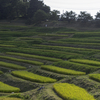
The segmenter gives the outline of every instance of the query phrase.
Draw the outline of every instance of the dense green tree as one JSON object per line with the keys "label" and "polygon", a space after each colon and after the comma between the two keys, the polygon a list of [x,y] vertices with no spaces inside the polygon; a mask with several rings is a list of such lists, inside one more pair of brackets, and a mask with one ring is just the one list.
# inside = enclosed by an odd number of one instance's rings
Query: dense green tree
{"label": "dense green tree", "polygon": [[37,10],[41,9],[42,10],[46,12],[47,13],[51,12],[50,11],[50,7],[45,5],[43,2],[44,1],[35,0],[31,0],[30,3],[27,14],[28,14],[28,18],[32,18]]}
{"label": "dense green tree", "polygon": [[69,12],[67,11],[61,15],[61,20],[68,21],[66,22],[70,23],[76,20],[76,13],[72,11]]}
{"label": "dense green tree", "polygon": [[100,21],[100,12],[97,12],[96,16],[95,14],[95,19],[98,20],[99,19]]}
{"label": "dense green tree", "polygon": [[36,23],[40,23],[42,21],[46,21],[46,19],[53,20],[58,20],[60,17],[60,20],[65,21],[66,21],[71,24],[72,23],[76,22],[83,25],[84,23],[84,25],[88,24],[86,25],[92,24],[97,26],[95,27],[100,27],[100,12],[97,12],[96,16],[95,14],[95,18],[94,20],[92,16],[90,15],[92,14],[90,14],[85,11],[81,11],[79,15],[76,17],[77,14],[75,12],[71,11],[67,11],[60,16],[60,12],[57,10],[50,11],[50,7],[44,4],[42,0],[30,0],[30,2],[27,2],[27,0],[0,0],[0,19],[8,19],[10,20],[21,17],[22,18],[26,18],[27,20],[26,22],[30,24],[34,22],[33,21]]}
{"label": "dense green tree", "polygon": [[100,12],[97,12],[96,16],[95,14],[95,25],[96,27],[100,27]]}
{"label": "dense green tree", "polygon": [[18,5],[18,16],[23,17],[21,18],[26,18],[27,16],[27,12],[29,5],[29,4],[30,3],[26,2],[21,3],[21,1]]}
{"label": "dense green tree", "polygon": [[[0,0],[0,19],[4,19],[7,18],[8,13],[9,9],[9,6],[11,6],[11,2],[10,4],[9,0]],[[8,11],[7,12],[7,10],[8,10]]]}
{"label": "dense green tree", "polygon": [[42,5],[44,6],[40,9],[46,12],[47,13],[51,12],[50,11],[50,7],[46,5]]}
{"label": "dense green tree", "polygon": [[27,14],[28,14],[28,18],[32,18],[34,14],[38,9],[38,0],[31,0],[30,3]]}
{"label": "dense green tree", "polygon": [[82,12],[81,10],[80,14],[79,14],[77,19],[78,21],[86,23],[86,22],[94,20],[92,19],[94,18],[90,15],[92,14],[90,14],[85,11]]}
{"label": "dense green tree", "polygon": [[34,15],[34,22],[37,23],[41,23],[42,21],[46,21],[47,17],[47,14],[42,10],[38,10]]}
{"label": "dense green tree", "polygon": [[49,19],[52,20],[58,20],[59,18],[59,14],[61,13],[57,10],[52,10],[54,11],[50,11],[49,15]]}
{"label": "dense green tree", "polygon": [[81,12],[83,11],[81,11],[77,18],[77,23],[78,21],[80,25],[83,26],[92,26],[93,22],[93,17],[90,15],[92,14],[90,14],[85,11]]}
{"label": "dense green tree", "polygon": [[15,18],[21,16],[25,15],[26,11],[24,10],[26,10],[26,6],[25,3],[24,3],[19,0],[0,0],[0,19],[10,19],[10,20]]}

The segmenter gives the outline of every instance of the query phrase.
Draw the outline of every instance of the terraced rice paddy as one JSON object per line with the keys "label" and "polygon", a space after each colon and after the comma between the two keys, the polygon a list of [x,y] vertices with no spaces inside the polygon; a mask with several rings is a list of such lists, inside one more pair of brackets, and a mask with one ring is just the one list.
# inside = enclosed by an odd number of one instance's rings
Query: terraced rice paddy
{"label": "terraced rice paddy", "polygon": [[89,74],[89,78],[91,78],[92,79],[100,82],[100,74]]}
{"label": "terraced rice paddy", "polygon": [[8,98],[0,98],[0,100],[21,100],[23,99],[17,98],[12,98],[6,97]]}
{"label": "terraced rice paddy", "polygon": [[2,70],[1,72],[0,70],[0,74],[3,74]]}
{"label": "terraced rice paddy", "polygon": [[91,60],[83,59],[71,59],[68,61],[79,63],[90,65],[96,66],[100,66],[100,62]]}
{"label": "terraced rice paddy", "polygon": [[79,71],[86,72],[86,73],[90,73],[98,70],[100,68],[97,66],[93,66],[85,64],[78,63],[66,61],[61,61],[53,63],[53,65],[58,66],[65,68],[72,69]]}
{"label": "terraced rice paddy", "polygon": [[73,75],[85,75],[87,73],[78,71],[62,68],[54,66],[47,65],[43,65],[42,67],[41,65],[41,68],[46,70],[51,71],[62,74]]}
{"label": "terraced rice paddy", "polygon": [[[1,86],[0,95],[0,100],[64,100],[62,99],[69,100],[100,100],[100,41],[99,36],[100,38],[100,32],[80,32],[73,29],[63,28],[45,28],[41,27],[23,26],[2,26],[1,24],[0,31],[0,45],[0,82]],[[18,94],[14,92],[19,92]]]}
{"label": "terraced rice paddy", "polygon": [[38,35],[43,36],[56,37],[68,37],[68,35],[64,35],[54,34],[40,34]]}
{"label": "terraced rice paddy", "polygon": [[19,88],[8,85],[1,82],[0,83],[0,92],[5,92],[7,93],[11,92],[9,93],[14,92],[19,92],[21,90]]}
{"label": "terraced rice paddy", "polygon": [[10,63],[8,63],[0,61],[0,66],[9,68],[22,70],[23,68],[23,70],[27,68],[19,65],[18,65]]}
{"label": "terraced rice paddy", "polygon": [[59,61],[63,59],[61,59],[53,58],[41,56],[35,55],[26,54],[22,53],[10,52],[6,52],[6,54],[10,54],[15,55],[28,57],[40,59],[52,61]]}
{"label": "terraced rice paddy", "polygon": [[97,99],[93,99],[95,98],[89,94],[88,93],[87,91],[79,87],[74,85],[75,84],[61,83],[56,83],[56,85],[55,83],[53,87],[54,89],[58,94],[59,95],[65,100],[95,100]]}
{"label": "terraced rice paddy", "polygon": [[11,60],[16,61],[23,62],[36,65],[43,65],[43,63],[41,62],[28,60],[15,58],[13,57],[4,56],[0,56],[0,58]]}
{"label": "terraced rice paddy", "polygon": [[36,82],[49,83],[56,82],[56,79],[54,79],[47,77],[41,76],[30,72],[24,71],[12,71],[12,74],[18,77],[26,79],[31,81]]}

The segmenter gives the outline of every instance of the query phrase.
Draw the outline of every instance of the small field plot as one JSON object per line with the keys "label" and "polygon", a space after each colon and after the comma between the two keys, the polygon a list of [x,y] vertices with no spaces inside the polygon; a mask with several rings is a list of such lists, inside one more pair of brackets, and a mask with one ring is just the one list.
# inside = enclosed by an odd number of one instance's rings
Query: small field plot
{"label": "small field plot", "polygon": [[[63,48],[60,48],[60,50],[47,50],[44,48],[45,49],[40,49],[26,48],[21,48],[23,47],[17,48],[8,48],[2,47],[4,48],[0,48],[1,51],[4,52],[14,52],[25,53],[29,54],[42,56],[51,57],[59,59],[70,59],[74,58],[72,59],[77,58],[81,58],[82,55],[83,57],[83,55],[76,53],[72,52],[74,53],[70,52],[67,52],[63,51]],[[74,51],[73,49],[69,50],[69,51],[73,50]],[[86,53],[87,55],[87,52]]]}
{"label": "small field plot", "polygon": [[76,32],[73,37],[74,38],[88,38],[99,37],[100,36],[100,32]]}
{"label": "small field plot", "polygon": [[20,88],[14,87],[9,85],[2,82],[0,82],[0,92],[7,92],[5,93],[14,92],[19,92],[20,90]]}
{"label": "small field plot", "polygon": [[61,39],[57,40],[59,41],[60,44],[60,42],[62,43],[66,42],[64,43],[68,44],[81,45],[94,46],[100,46],[100,40],[94,38],[94,37],[92,38],[73,38]]}
{"label": "small field plot", "polygon": [[20,56],[28,57],[40,59],[44,60],[53,61],[59,61],[63,59],[60,59],[54,58],[42,56],[27,54],[23,53],[10,52],[6,52],[6,54],[8,54]]}
{"label": "small field plot", "polygon": [[0,70],[0,74],[3,74],[2,70],[1,72]]}
{"label": "small field plot", "polygon": [[89,74],[89,78],[97,81],[100,82],[100,74]]}
{"label": "small field plot", "polygon": [[22,62],[31,64],[36,65],[43,65],[43,63],[38,61],[34,61],[30,60],[20,59],[12,57],[4,56],[0,56],[0,58],[6,59],[14,61]]}
{"label": "small field plot", "polygon": [[12,98],[8,97],[3,97],[5,98],[0,98],[0,100],[24,100],[19,98],[14,98],[10,97]]}
{"label": "small field plot", "polygon": [[68,35],[64,34],[64,35],[61,34],[49,33],[42,34],[44,33],[37,35],[40,36],[44,39],[47,40],[55,40],[64,38],[68,38]]}
{"label": "small field plot", "polygon": [[[0,75],[0,81],[6,84],[10,84],[8,85],[20,88],[21,92],[25,92],[30,90],[35,89],[41,86],[41,84],[34,82],[30,82],[32,81],[25,80],[21,78],[19,78],[10,74],[11,73],[7,73]],[[2,94],[1,92],[0,95]],[[24,85],[23,86],[23,84],[24,84]]]}
{"label": "small field plot", "polygon": [[28,48],[25,50],[30,50],[30,53],[38,55],[50,57],[62,59],[75,58],[81,57],[80,56],[80,55],[75,53],[71,53],[62,51],[53,50],[39,49],[34,49]]}
{"label": "small field plot", "polygon": [[95,66],[84,64],[74,62],[64,61],[61,61],[53,63],[54,66],[57,66],[69,69],[80,71],[88,73],[90,73],[98,70],[100,67],[96,66]]}
{"label": "small field plot", "polygon": [[72,54],[76,55],[74,54],[82,56],[83,55],[95,54],[95,52],[98,52],[99,54],[100,50],[94,49],[80,48],[73,47],[61,46],[63,45],[59,46],[53,46],[53,44],[51,45],[42,45],[36,44],[38,45],[34,44],[33,43],[33,47],[39,49],[52,50],[61,51],[71,54]]}
{"label": "small field plot", "polygon": [[49,65],[42,65],[41,68],[47,70],[51,71],[62,74],[73,75],[85,75],[87,73],[78,71],[62,68],[58,67]]}
{"label": "small field plot", "polygon": [[54,79],[50,78],[51,77],[46,77],[35,74],[27,71],[12,71],[12,74],[15,76],[28,80],[35,82],[48,83],[56,82],[58,80]]}
{"label": "small field plot", "polygon": [[55,34],[51,34],[47,33],[45,34],[38,34],[41,36],[47,36],[51,37],[49,36],[54,37],[68,37],[68,35],[64,34],[65,35]]}
{"label": "small field plot", "polygon": [[0,47],[15,47],[15,45],[10,45],[0,44]]}
{"label": "small field plot", "polygon": [[90,65],[96,66],[100,66],[100,62],[98,61],[91,60],[85,59],[71,59],[68,61],[79,63]]}
{"label": "small field plot", "polygon": [[61,74],[49,71],[41,69],[35,69],[37,70],[32,69],[34,70],[30,69],[29,70],[35,74],[36,74],[48,77],[59,80],[65,78],[67,76],[62,74]]}
{"label": "small field plot", "polygon": [[100,42],[99,38],[91,37],[93,38],[71,38],[63,39],[59,39],[60,41],[67,42],[73,42],[86,43],[100,43]]}
{"label": "small field plot", "polygon": [[[71,53],[62,51],[52,50],[40,49],[26,48],[9,48],[11,49],[5,48],[7,51],[8,52],[12,51],[21,53],[25,53],[37,55],[42,56],[51,57],[61,59],[75,58],[78,58],[82,55],[75,53]],[[4,48],[3,49],[4,51]]]}
{"label": "small field plot", "polygon": [[100,46],[100,43],[88,43],[76,42],[69,42],[57,41],[50,41],[48,42],[54,43],[67,44],[73,45],[72,44],[76,46],[76,45],[87,46]]}
{"label": "small field plot", "polygon": [[56,85],[55,83],[53,87],[54,89],[60,97],[61,97],[65,100],[96,100],[93,96],[89,94],[86,90],[77,86],[73,84],[63,83],[56,83]]}
{"label": "small field plot", "polygon": [[9,68],[22,70],[26,69],[27,68],[19,65],[18,65],[10,63],[0,61],[0,66]]}

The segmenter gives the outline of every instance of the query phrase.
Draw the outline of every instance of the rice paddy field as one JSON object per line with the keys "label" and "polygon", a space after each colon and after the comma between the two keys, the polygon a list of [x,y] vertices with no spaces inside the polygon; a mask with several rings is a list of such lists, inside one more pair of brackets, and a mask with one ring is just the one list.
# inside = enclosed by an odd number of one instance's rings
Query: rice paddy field
{"label": "rice paddy field", "polygon": [[67,28],[63,27],[55,28],[42,27],[28,26],[18,26],[4,25],[0,25],[0,100],[100,100],[100,31],[79,31],[75,29]]}

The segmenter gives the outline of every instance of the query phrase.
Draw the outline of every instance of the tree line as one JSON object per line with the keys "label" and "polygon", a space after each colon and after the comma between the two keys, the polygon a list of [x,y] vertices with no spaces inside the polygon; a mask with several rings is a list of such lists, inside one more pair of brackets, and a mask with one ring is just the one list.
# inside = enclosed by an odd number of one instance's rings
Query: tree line
{"label": "tree line", "polygon": [[77,23],[84,26],[85,25],[90,26],[88,25],[93,26],[100,27],[100,12],[97,12],[95,16],[95,17],[94,19],[92,15],[91,17],[91,14],[86,11],[80,11],[80,14],[77,15],[75,12],[71,11],[67,12],[69,11],[67,11],[61,15],[60,19],[61,21],[65,21],[69,23],[69,24],[73,23]]}
{"label": "tree line", "polygon": [[18,18],[20,18],[25,19],[27,24],[40,23],[43,21],[52,20],[57,20],[65,22],[69,24],[76,23],[80,23],[82,25],[95,25],[96,27],[100,27],[100,12],[97,12],[96,16],[95,14],[95,18],[92,17],[91,14],[90,14],[85,11],[80,11],[80,13],[78,16],[75,12],[71,11],[67,11],[64,13],[60,15],[60,11],[56,10],[51,11],[49,6],[45,5],[42,0],[30,0],[28,3],[27,0],[0,0],[0,20],[6,19],[8,20],[12,20]]}
{"label": "tree line", "polygon": [[42,13],[42,17],[44,13],[44,17],[48,15],[46,14],[49,14],[50,10],[50,7],[44,4],[43,1],[33,0],[32,0],[29,2],[26,1],[28,0],[0,0],[0,20],[5,19],[12,20],[18,18],[28,19],[32,19],[36,16],[38,15],[38,11],[40,13]]}

